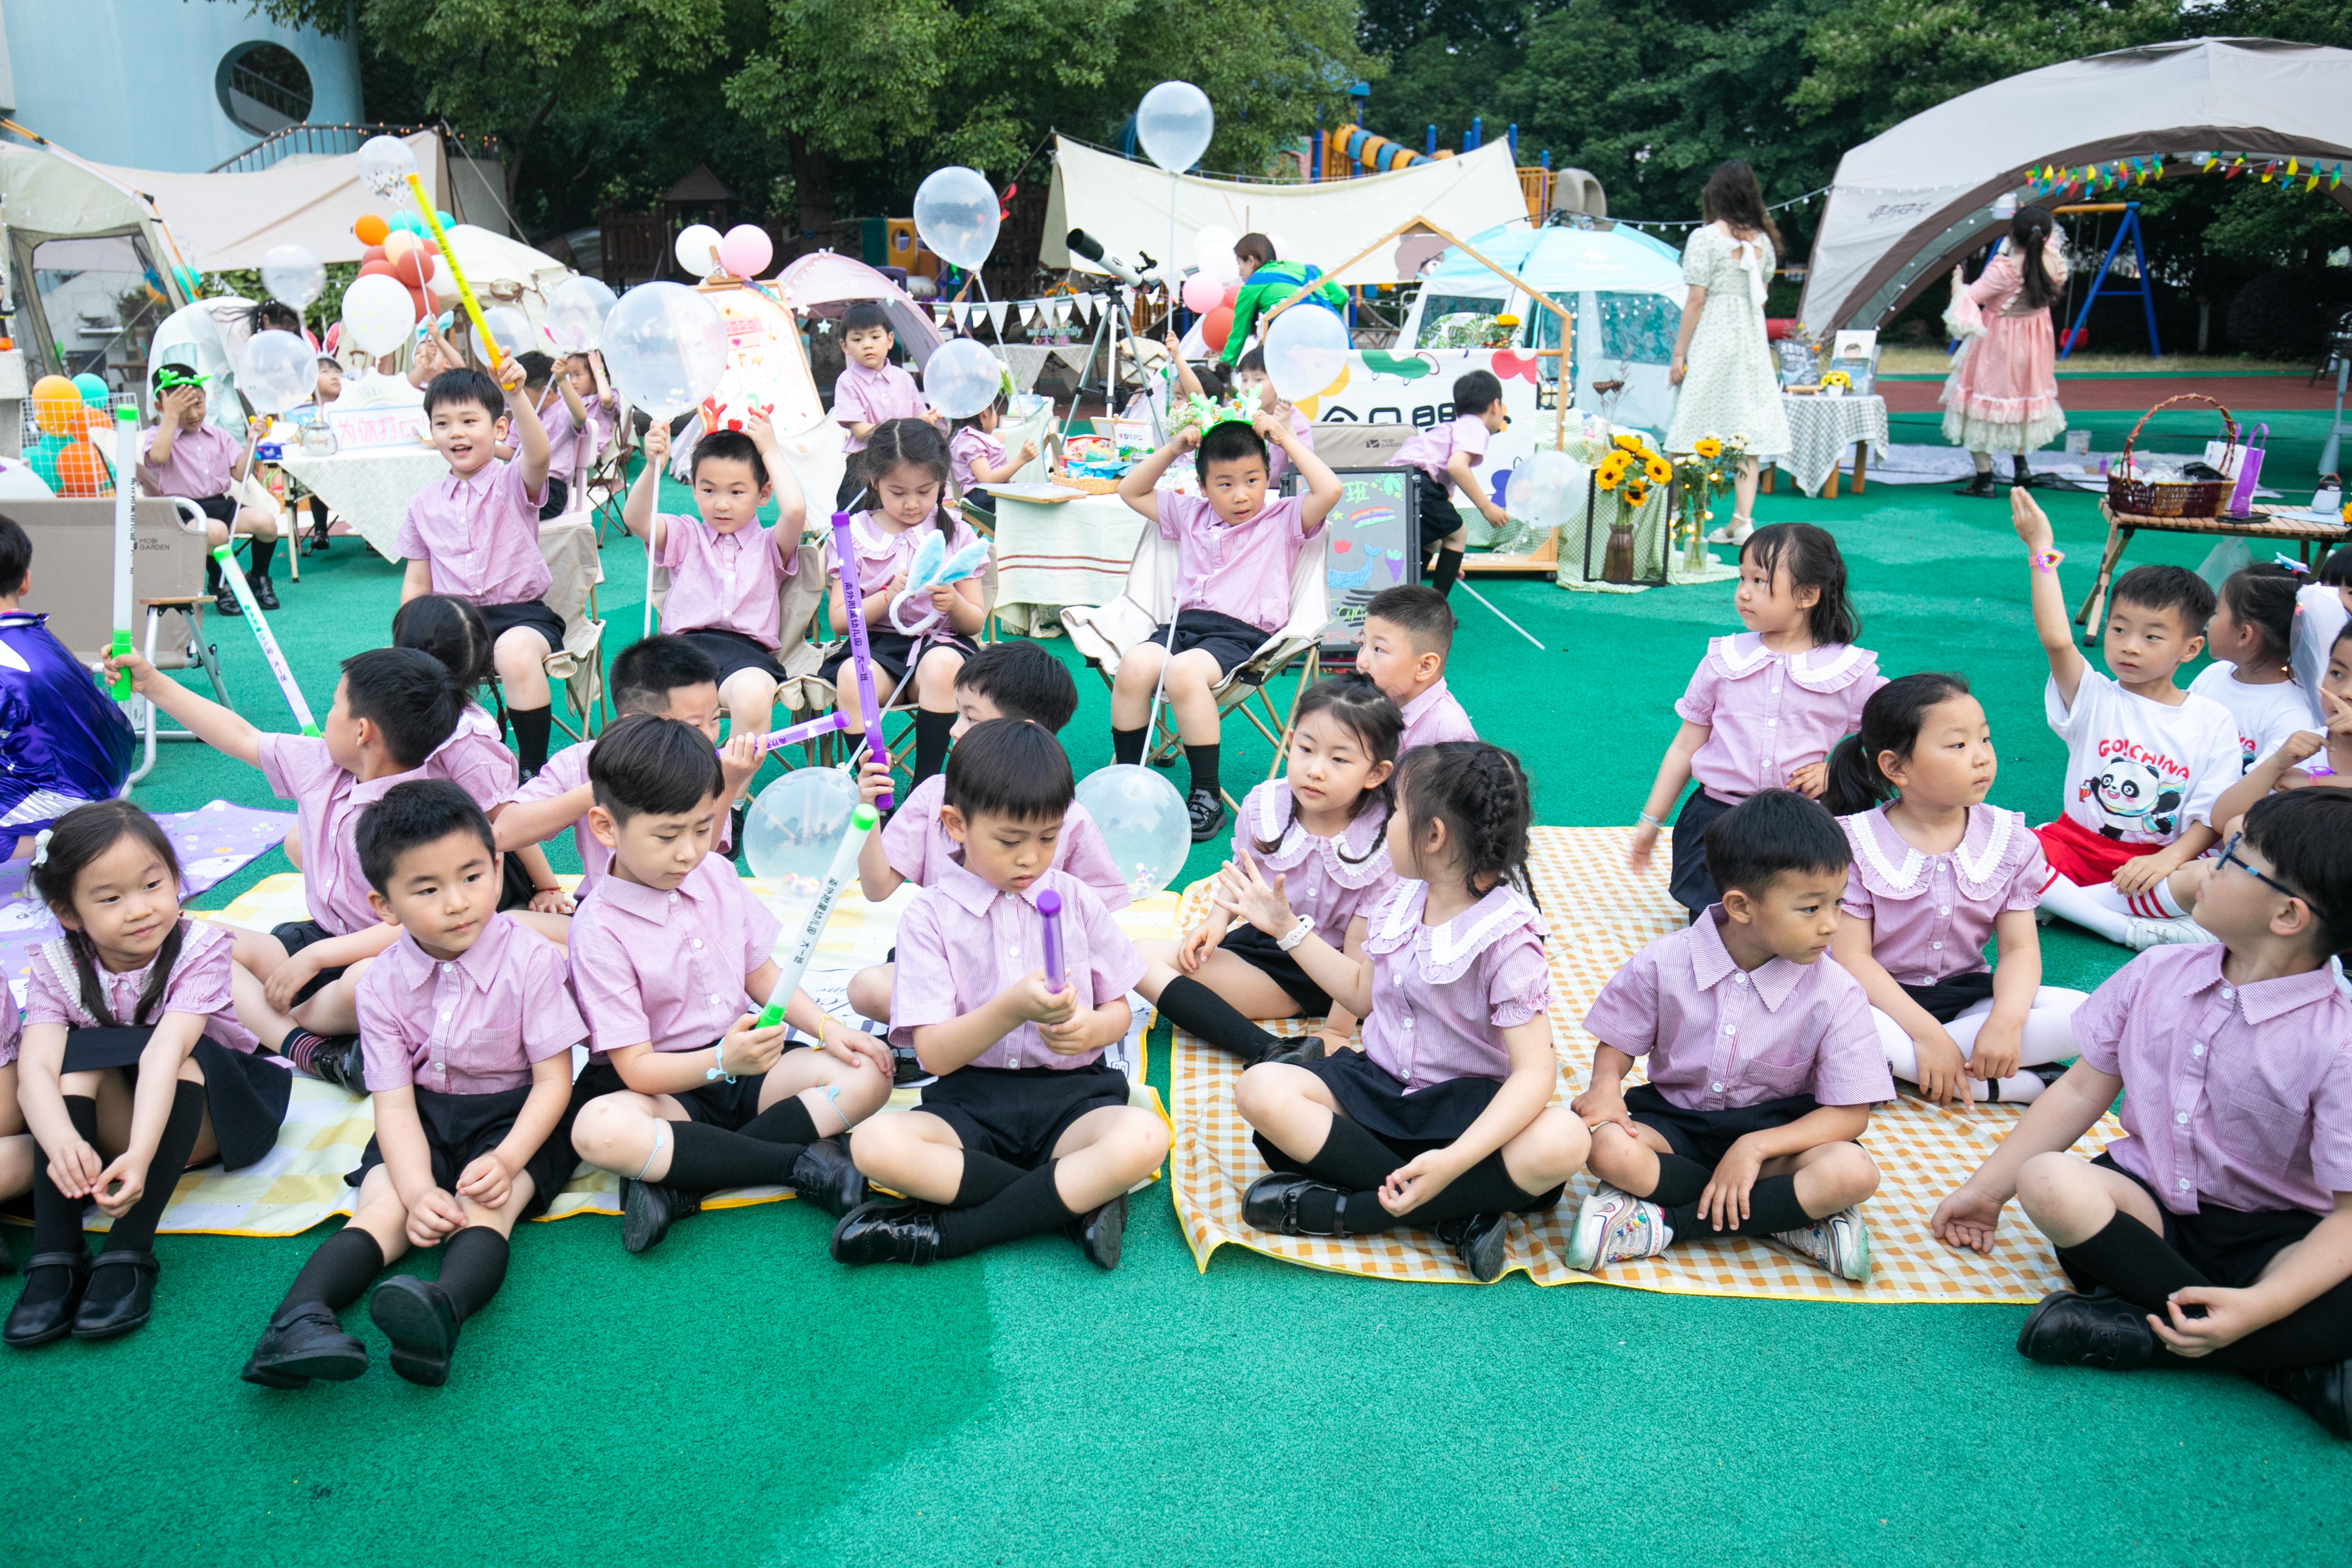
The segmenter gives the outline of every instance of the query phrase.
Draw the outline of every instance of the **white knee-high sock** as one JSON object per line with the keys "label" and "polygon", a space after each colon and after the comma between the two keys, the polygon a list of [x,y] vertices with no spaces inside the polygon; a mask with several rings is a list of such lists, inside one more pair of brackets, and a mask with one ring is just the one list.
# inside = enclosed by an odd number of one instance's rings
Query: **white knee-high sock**
{"label": "white knee-high sock", "polygon": [[2130,919],[2145,911],[2137,909],[2110,883],[2087,888],[2061,875],[2054,878],[2040,893],[2041,905],[2052,913],[2120,945],[2125,942]]}
{"label": "white knee-high sock", "polygon": [[1874,1005],[1871,1010],[1890,1069],[1895,1078],[1916,1084],[1917,1071],[1915,1044],[1900,1025],[1888,1015]]}

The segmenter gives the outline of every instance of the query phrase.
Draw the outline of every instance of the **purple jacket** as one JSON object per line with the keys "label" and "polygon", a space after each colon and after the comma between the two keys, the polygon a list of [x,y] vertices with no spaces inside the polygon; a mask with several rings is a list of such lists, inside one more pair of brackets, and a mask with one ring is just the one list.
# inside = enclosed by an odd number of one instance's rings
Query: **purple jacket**
{"label": "purple jacket", "polygon": [[47,615],[18,611],[0,614],[0,835],[35,833],[77,805],[114,796],[130,771],[135,737],[121,710],[98,686],[93,677],[46,627]]}

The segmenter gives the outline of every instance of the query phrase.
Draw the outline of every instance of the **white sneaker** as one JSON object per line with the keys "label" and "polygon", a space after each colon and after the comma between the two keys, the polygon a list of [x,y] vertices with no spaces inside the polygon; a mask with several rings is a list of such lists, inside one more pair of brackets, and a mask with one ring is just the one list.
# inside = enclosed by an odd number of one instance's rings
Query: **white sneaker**
{"label": "white sneaker", "polygon": [[2137,952],[2158,945],[2212,942],[2220,940],[2189,917],[2168,919],[2132,916],[2127,921],[2124,944]]}
{"label": "white sneaker", "polygon": [[1866,1282],[1873,1272],[1867,1227],[1858,1207],[1848,1207],[1801,1229],[1775,1234],[1772,1238],[1835,1274],[1854,1282]]}
{"label": "white sneaker", "polygon": [[1568,1264],[1578,1271],[1590,1273],[1611,1261],[1659,1256],[1672,1243],[1673,1236],[1659,1205],[1637,1198],[1604,1183],[1582,1201],[1570,1233]]}

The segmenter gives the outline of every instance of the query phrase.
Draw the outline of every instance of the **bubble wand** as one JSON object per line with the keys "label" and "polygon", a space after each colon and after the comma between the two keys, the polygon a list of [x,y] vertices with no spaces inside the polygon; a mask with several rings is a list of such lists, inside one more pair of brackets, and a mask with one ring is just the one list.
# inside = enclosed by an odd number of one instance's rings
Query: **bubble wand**
{"label": "bubble wand", "polygon": [[314,739],[321,733],[270,627],[254,598],[248,583],[232,551],[233,540],[214,547],[212,553],[244,612],[244,617],[257,637],[262,653],[304,735]]}
{"label": "bubble wand", "polygon": [[1057,994],[1066,984],[1061,928],[1063,900],[1057,892],[1048,889],[1041,892],[1034,903],[1042,921],[1044,969],[1048,990]]}
{"label": "bubble wand", "polygon": [[849,828],[828,867],[815,902],[780,968],[778,980],[770,998],[756,1020],[755,1027],[772,1027],[783,1022],[789,1002],[805,972],[839,896],[850,877],[856,873],[857,858],[868,835],[878,822],[878,813],[862,801],[854,810]]}
{"label": "bubble wand", "polygon": [[475,295],[452,248],[437,215],[426,195],[420,173],[411,169],[404,178],[425,223],[428,226],[442,256],[447,262],[462,304],[484,346],[490,372],[495,375],[503,365],[504,356],[486,322]]}
{"label": "bubble wand", "polygon": [[[822,736],[848,728],[846,716],[837,710],[798,725],[772,732],[763,738],[759,748],[762,752],[770,752],[818,739]],[[724,753],[724,745],[715,749]]]}
{"label": "bubble wand", "polygon": [[[116,410],[117,453],[114,479],[115,542],[111,651],[118,663],[132,650],[134,535],[132,475],[138,460],[138,416],[134,409],[127,406]],[[119,673],[108,691],[116,701],[127,700],[132,687],[128,673]]]}
{"label": "bubble wand", "polygon": [[[881,737],[882,719],[877,708],[869,654],[867,626],[862,611],[862,596],[856,579],[856,560],[851,532],[851,514],[837,510],[831,515],[835,542],[838,575],[843,592],[847,627],[867,746],[876,763],[888,766],[887,752]],[[893,794],[885,792],[875,804],[886,811],[893,806]]]}

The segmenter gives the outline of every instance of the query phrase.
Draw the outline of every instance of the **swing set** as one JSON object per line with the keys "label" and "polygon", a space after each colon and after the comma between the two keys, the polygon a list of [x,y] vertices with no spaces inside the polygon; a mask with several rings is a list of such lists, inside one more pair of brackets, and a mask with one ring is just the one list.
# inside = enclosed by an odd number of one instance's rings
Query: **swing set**
{"label": "swing set", "polygon": [[[2074,203],[2053,208],[2057,216],[2089,216],[2092,243],[2095,245],[2101,215],[2117,213],[2123,215],[2099,268],[2061,344],[2058,358],[2063,362],[2082,338],[2094,302],[2103,296],[2128,297],[2137,295],[2143,304],[2150,358],[2161,358],[2151,280],[2144,247],[2138,202]],[[2131,248],[2126,269],[2118,269],[2116,265],[2127,239]],[[2075,277],[2071,271],[2066,285],[2067,305],[2072,305]],[[2131,280],[2110,283],[2111,274]],[[2069,246],[2078,255],[2084,247]]]}

